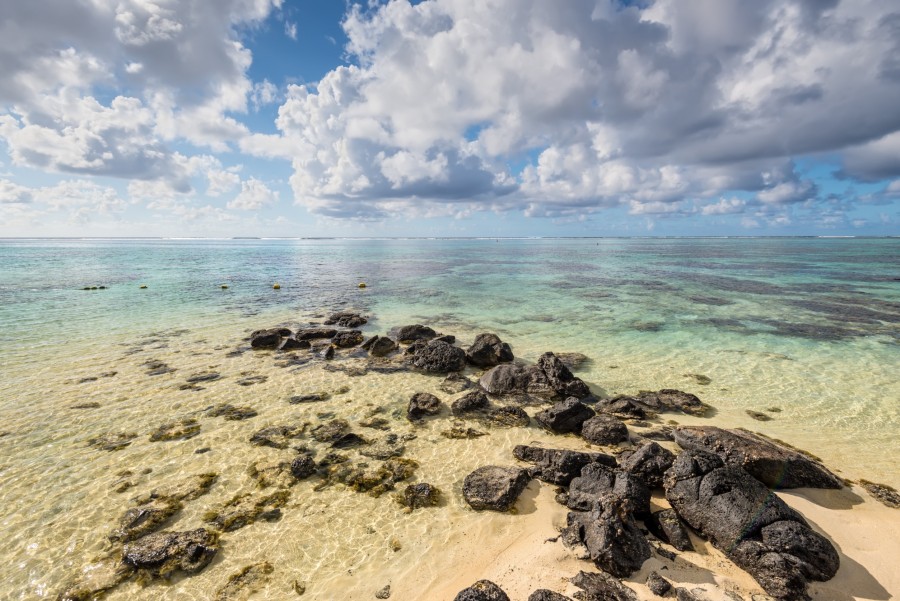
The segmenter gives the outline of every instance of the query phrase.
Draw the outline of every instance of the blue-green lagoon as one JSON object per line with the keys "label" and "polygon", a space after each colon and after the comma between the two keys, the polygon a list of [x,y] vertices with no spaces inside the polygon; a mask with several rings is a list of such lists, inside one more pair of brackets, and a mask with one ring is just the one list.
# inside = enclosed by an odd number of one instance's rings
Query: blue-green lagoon
{"label": "blue-green lagoon", "polygon": [[[461,478],[481,464],[511,462],[511,446],[536,441],[559,446],[561,440],[535,427],[498,429],[476,439],[446,439],[447,418],[413,426],[404,417],[411,394],[430,391],[449,403],[454,396],[440,390],[442,378],[410,372],[364,372],[352,351],[340,351],[332,362],[246,349],[249,332],[279,324],[292,328],[321,321],[333,311],[353,310],[370,317],[361,329],[367,337],[405,324],[424,323],[468,346],[479,332],[494,332],[511,345],[517,358],[531,363],[545,351],[580,353],[588,358],[575,371],[599,397],[672,387],[693,393],[716,409],[713,417],[667,416],[682,424],[707,423],[755,430],[811,452],[843,477],[900,486],[896,461],[900,428],[900,239],[733,239],[0,240],[0,515],[5,541],[0,572],[5,599],[55,598],[75,577],[89,578],[92,562],[110,549],[109,535],[135,499],[204,472],[219,475],[209,493],[185,503],[169,525],[175,529],[199,528],[207,514],[240,494],[261,494],[260,473],[273,473],[297,451],[250,445],[249,436],[265,426],[344,419],[365,438],[379,440],[384,431],[360,425],[379,415],[404,439],[406,457],[418,463],[413,481],[431,482],[444,492],[442,507],[408,513],[387,494],[377,498],[336,485],[318,489],[312,481],[296,483],[278,521],[260,521],[222,535],[222,554],[200,575],[163,584],[126,583],[109,593],[108,599],[209,599],[243,566],[265,560],[275,569],[253,598],[330,599],[367,599],[390,582],[398,599],[414,599],[403,582],[440,583],[444,566],[432,557],[464,530],[502,538],[516,517],[475,514],[460,501]],[[196,435],[173,441],[150,441],[159,426],[185,420],[200,427]],[[209,408],[223,403],[254,408],[256,417],[234,421],[210,416]],[[290,404],[292,396],[325,392],[327,402]],[[99,448],[103,441],[121,443],[115,452]]]}

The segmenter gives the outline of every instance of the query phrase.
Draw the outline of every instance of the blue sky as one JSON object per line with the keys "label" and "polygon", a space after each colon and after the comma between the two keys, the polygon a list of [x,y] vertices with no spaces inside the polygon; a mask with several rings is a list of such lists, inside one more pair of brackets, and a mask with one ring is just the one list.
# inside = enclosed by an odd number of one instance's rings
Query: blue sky
{"label": "blue sky", "polygon": [[614,0],[438,0],[349,3],[306,0],[34,0],[0,4],[0,236],[409,236],[812,235],[897,235],[900,231],[900,7],[876,0],[661,0],[631,4]]}

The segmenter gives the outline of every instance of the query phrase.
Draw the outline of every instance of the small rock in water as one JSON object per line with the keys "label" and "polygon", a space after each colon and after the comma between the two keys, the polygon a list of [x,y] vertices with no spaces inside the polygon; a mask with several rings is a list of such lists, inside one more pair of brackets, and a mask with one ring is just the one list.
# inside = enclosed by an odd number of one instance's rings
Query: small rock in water
{"label": "small rock in water", "polygon": [[351,312],[337,312],[328,317],[325,321],[325,325],[336,325],[340,327],[351,328],[355,328],[363,325],[367,323],[368,319],[357,313]]}
{"label": "small rock in water", "polygon": [[241,386],[249,386],[257,384],[267,382],[268,377],[264,375],[251,375],[238,379],[236,383]]}
{"label": "small rock in water", "polygon": [[402,495],[398,495],[397,499],[400,504],[412,510],[420,508],[430,507],[438,505],[440,498],[440,493],[439,489],[428,483],[418,483],[406,487]]}
{"label": "small rock in water", "polygon": [[476,429],[459,424],[455,424],[448,430],[442,431],[441,435],[449,439],[469,439],[476,438],[487,435],[487,433]]}
{"label": "small rock in water", "polygon": [[250,443],[259,446],[265,446],[280,449],[286,449],[291,443],[295,439],[302,437],[305,431],[305,426],[286,426],[270,426],[257,431],[249,439]]}
{"label": "small rock in water", "polygon": [[226,403],[215,406],[206,412],[209,417],[224,417],[225,420],[232,421],[239,421],[257,416],[258,414],[253,408],[244,406],[238,407]]}
{"label": "small rock in water", "polygon": [[194,418],[188,418],[182,420],[161,425],[159,428],[150,435],[150,442],[166,441],[185,440],[192,438],[200,433],[201,427]]}
{"label": "small rock in water", "polygon": [[131,433],[114,433],[88,439],[87,443],[89,446],[106,451],[117,451],[129,446],[134,439],[137,438],[137,434]]}
{"label": "small rock in water", "polygon": [[696,374],[691,373],[687,374],[684,374],[684,377],[693,378],[700,385],[709,385],[712,381],[710,377],[700,374]]}
{"label": "small rock in water", "polygon": [[527,470],[515,467],[485,466],[475,470],[465,478],[463,486],[463,494],[466,501],[474,510],[490,510],[504,512],[511,508],[530,480]]}
{"label": "small rock in water", "polygon": [[441,401],[433,394],[422,392],[418,392],[413,395],[409,402],[407,410],[407,418],[411,421],[416,421],[428,416],[432,416],[436,415],[440,412],[442,405]]}
{"label": "small rock in water", "polygon": [[442,391],[448,394],[457,394],[473,387],[474,383],[464,376],[458,373],[452,373],[445,378],[439,386]]}
{"label": "small rock in water", "polygon": [[595,415],[594,411],[582,403],[575,397],[570,397],[565,400],[557,403],[552,407],[536,414],[535,418],[541,426],[555,433],[580,433],[583,423]]}
{"label": "small rock in water", "polygon": [[180,571],[188,573],[198,572],[208,565],[217,551],[217,535],[203,528],[185,532],[164,532],[148,535],[133,542],[126,544],[123,550],[123,563],[154,577],[165,578],[171,574]]}
{"label": "small rock in water", "polygon": [[230,601],[238,599],[244,599],[253,594],[258,587],[268,582],[270,574],[274,571],[274,567],[266,561],[244,567],[241,571],[231,575],[224,586],[219,589],[214,597],[214,601]]}
{"label": "small rock in water", "polygon": [[330,398],[330,394],[326,392],[317,392],[315,393],[311,393],[291,396],[289,399],[289,404],[296,404],[318,402],[326,401]]}
{"label": "small rock in water", "polygon": [[390,585],[387,585],[374,594],[376,599],[386,599],[390,598],[391,594],[391,589]]}
{"label": "small rock in water", "polygon": [[758,421],[769,421],[773,418],[765,413],[764,413],[753,410],[747,409],[746,414],[752,418]]}
{"label": "small rock in water", "polygon": [[86,403],[78,404],[70,406],[73,409],[90,409],[99,408],[101,405],[97,402],[88,402]]}

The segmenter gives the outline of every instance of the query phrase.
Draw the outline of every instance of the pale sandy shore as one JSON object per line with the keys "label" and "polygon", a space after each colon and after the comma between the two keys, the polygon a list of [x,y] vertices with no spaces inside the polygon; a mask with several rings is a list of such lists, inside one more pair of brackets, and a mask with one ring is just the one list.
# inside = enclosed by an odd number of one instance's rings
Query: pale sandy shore
{"label": "pale sandy shore", "polygon": [[[577,589],[568,580],[580,570],[597,571],[589,561],[579,560],[559,542],[551,541],[565,523],[566,509],[554,501],[554,487],[534,480],[517,504],[512,529],[501,539],[492,539],[475,530],[461,530],[439,550],[441,564],[453,567],[438,576],[428,575],[418,565],[410,565],[406,574],[398,580],[394,598],[412,601],[451,601],[459,591],[480,579],[492,580],[504,589],[512,601],[525,601],[535,589],[545,588],[571,596]],[[816,601],[886,601],[900,597],[900,510],[888,508],[873,499],[859,487],[839,491],[802,489],[778,493],[783,500],[802,513],[815,530],[826,535],[839,551],[842,566],[831,581],[810,585],[810,596]],[[676,585],[690,590],[702,589],[704,598],[714,601],[730,601],[725,591],[735,592],[745,601],[770,599],[749,575],[736,567],[708,543],[694,536],[697,552],[679,554],[673,562],[654,553],[641,570],[623,581],[643,600],[657,599],[644,584],[650,572],[655,570]],[[653,502],[658,507],[667,507],[665,500],[657,497]]]}

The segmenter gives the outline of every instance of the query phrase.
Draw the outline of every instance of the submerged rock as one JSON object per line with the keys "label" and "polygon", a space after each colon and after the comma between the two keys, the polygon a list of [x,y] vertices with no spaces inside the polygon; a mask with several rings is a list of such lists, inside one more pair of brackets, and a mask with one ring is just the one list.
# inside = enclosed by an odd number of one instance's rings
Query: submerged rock
{"label": "submerged rock", "polygon": [[440,500],[440,490],[436,487],[428,483],[419,483],[406,486],[402,495],[398,495],[397,499],[400,504],[411,510],[422,508],[435,506],[439,504]]}
{"label": "submerged rock", "polygon": [[91,438],[87,442],[88,446],[101,450],[110,452],[120,450],[130,445],[133,440],[137,438],[138,435],[134,433],[113,433]]}
{"label": "submerged rock", "polygon": [[201,427],[194,418],[188,418],[182,420],[161,425],[159,428],[150,435],[150,441],[154,442],[161,441],[187,440],[199,434]]}
{"label": "submerged rock", "polygon": [[285,329],[278,328],[274,329],[267,329],[254,331],[250,336],[251,347],[257,349],[276,349],[279,345],[282,339],[291,336],[293,332]]}
{"label": "submerged rock", "polygon": [[294,336],[295,339],[299,341],[308,341],[322,339],[329,339],[333,337],[337,334],[338,330],[334,328],[306,328],[298,331]]}
{"label": "submerged rock", "polygon": [[466,351],[466,357],[469,363],[479,367],[492,367],[504,362],[509,362],[513,360],[514,356],[509,345],[501,340],[496,334],[488,333],[478,334],[474,342]]}
{"label": "submerged rock", "polygon": [[470,413],[486,409],[489,405],[489,401],[484,392],[477,390],[470,392],[456,400],[451,405],[451,411],[454,416],[463,416]]}
{"label": "submerged rock", "polygon": [[226,584],[217,591],[213,601],[231,601],[239,599],[245,599],[261,586],[269,581],[269,576],[274,572],[274,567],[266,561],[249,565],[229,577]]}
{"label": "submerged rock", "polygon": [[250,407],[242,406],[235,406],[225,403],[214,406],[206,412],[209,417],[224,417],[225,420],[232,421],[239,421],[257,416],[258,414],[256,410]]}
{"label": "submerged rock", "polygon": [[674,389],[663,389],[655,392],[642,391],[637,395],[628,398],[647,409],[658,413],[669,412],[679,412],[700,417],[704,416],[709,411],[710,407],[704,403],[695,395]]}
{"label": "submerged rock", "polygon": [[250,438],[250,443],[259,446],[265,446],[280,449],[286,449],[294,440],[303,436],[307,426],[287,425],[280,426],[276,425],[263,428],[254,433]]}
{"label": "submerged rock", "polygon": [[454,599],[454,601],[510,601],[509,598],[501,588],[492,582],[487,580],[480,580],[471,586],[459,592]]}
{"label": "submerged rock", "polygon": [[475,385],[472,381],[458,373],[451,373],[443,380],[439,387],[442,391],[448,394],[457,394],[473,387]]}
{"label": "submerged rock", "polygon": [[281,518],[280,508],[285,505],[290,496],[290,492],[285,489],[280,489],[268,495],[262,496],[256,496],[246,493],[235,496],[216,510],[208,511],[203,517],[204,521],[212,524],[222,531],[227,532],[237,530],[260,519],[267,521],[275,521]]}
{"label": "submerged rock", "polygon": [[532,475],[542,481],[563,486],[568,486],[572,480],[580,475],[583,468],[588,464],[597,462],[612,467],[616,465],[615,457],[598,453],[589,453],[560,449],[550,449],[539,447],[523,445],[517,445],[512,452],[517,459],[535,464],[531,471]]}
{"label": "submerged rock", "polygon": [[474,509],[479,510],[508,511],[513,505],[530,480],[527,470],[513,467],[485,466],[475,470],[465,478],[463,486],[463,495],[468,504]]}
{"label": "submerged rock", "polygon": [[448,430],[442,431],[441,435],[449,439],[469,439],[476,438],[487,435],[487,433],[461,424],[455,424]]}
{"label": "submerged rock", "polygon": [[535,420],[546,429],[558,434],[577,433],[581,431],[583,423],[595,415],[594,411],[574,397],[570,397],[552,407],[535,414]]}
{"label": "submerged rock", "polygon": [[345,419],[335,419],[312,429],[311,436],[317,441],[323,443],[335,443],[350,433],[350,425]]}
{"label": "submerged rock", "polygon": [[407,418],[411,421],[416,421],[422,419],[427,416],[432,416],[436,415],[440,412],[442,405],[441,401],[433,394],[422,392],[414,394],[410,400],[407,409]]}
{"label": "submerged rock", "polygon": [[351,328],[356,328],[367,323],[368,319],[357,313],[351,312],[337,312],[330,315],[324,322],[325,325],[336,325],[340,327]]}
{"label": "submerged rock", "polygon": [[676,427],[674,434],[676,442],[684,449],[701,450],[715,453],[729,465],[741,467],[769,487],[783,489],[803,487],[839,489],[843,486],[842,481],[823,466],[806,455],[744,430],[728,430],[710,426]]}
{"label": "submerged rock", "polygon": [[702,533],[740,567],[750,573],[768,594],[778,598],[805,599],[808,580],[827,580],[834,576],[839,566],[839,556],[829,541],[812,530],[800,514],[789,507],[763,484],[740,467],[727,466],[719,456],[703,451],[684,451],[676,460],[667,475],[665,483],[666,497],[678,515],[692,527]]}
{"label": "submerged rock", "polygon": [[393,340],[388,337],[375,337],[367,349],[372,356],[379,357],[384,357],[397,350],[399,346]]}
{"label": "submerged rock", "polygon": [[601,399],[593,406],[597,412],[611,415],[627,419],[637,419],[642,420],[646,418],[646,413],[644,409],[636,403],[629,397],[618,396],[610,399]]}
{"label": "submerged rock", "polygon": [[125,542],[132,541],[147,535],[161,528],[174,515],[184,506],[178,499],[167,497],[157,499],[153,499],[144,504],[127,510],[120,520],[118,528],[109,536],[110,540]]}
{"label": "submerged rock", "polygon": [[135,569],[154,577],[166,578],[177,572],[194,573],[198,572],[208,565],[217,551],[217,535],[203,528],[182,532],[162,532],[148,535],[125,545],[123,552],[123,562]]}
{"label": "submerged rock", "polygon": [[290,465],[290,469],[291,473],[296,479],[301,480],[305,479],[315,474],[317,470],[316,464],[313,458],[309,455],[303,454],[293,460]]}

